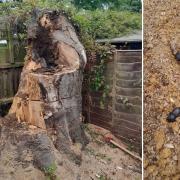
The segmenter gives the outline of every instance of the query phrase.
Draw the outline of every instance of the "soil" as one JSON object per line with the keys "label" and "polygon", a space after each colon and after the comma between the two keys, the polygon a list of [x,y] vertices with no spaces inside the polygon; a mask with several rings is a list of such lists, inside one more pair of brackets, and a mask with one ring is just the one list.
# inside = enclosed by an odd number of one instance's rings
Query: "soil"
{"label": "soil", "polygon": [[[134,159],[130,156],[111,144],[109,144],[102,134],[96,130],[102,128],[89,124],[84,125],[83,127],[90,142],[81,152],[81,163],[78,165],[68,158],[66,154],[59,152],[49,140],[54,138],[47,134],[46,131],[31,125],[24,123],[15,121],[8,118],[0,119],[0,180],[43,180],[48,179],[53,180],[57,179],[70,180],[119,180],[141,180],[141,162]],[[44,167],[55,157],[55,164],[45,170]],[[77,148],[76,150],[79,150],[78,144],[76,144]]]}
{"label": "soil", "polygon": [[164,179],[171,180],[169,179],[180,180],[180,118],[177,118],[175,122],[170,123],[166,120],[169,113],[176,107],[180,107],[180,65],[176,58],[176,53],[180,51],[180,19],[179,15],[180,9],[180,4],[179,0],[158,0],[154,1],[146,0],[144,2],[144,170],[144,178],[152,180],[155,179],[159,180]]}

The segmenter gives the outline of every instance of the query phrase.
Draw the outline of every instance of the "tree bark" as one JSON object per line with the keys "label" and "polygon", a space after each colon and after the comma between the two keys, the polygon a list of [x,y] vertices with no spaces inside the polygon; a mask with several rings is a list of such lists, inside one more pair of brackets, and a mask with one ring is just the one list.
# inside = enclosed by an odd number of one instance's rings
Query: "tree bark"
{"label": "tree bark", "polygon": [[36,10],[33,16],[33,22],[29,25],[28,32],[28,45],[27,54],[25,58],[25,64],[22,72],[18,91],[14,98],[9,114],[15,116],[19,122],[26,122],[30,124],[46,130],[50,133],[54,135],[54,144],[57,149],[67,153],[71,156],[78,151],[74,148],[74,144],[80,144],[78,147],[82,148],[87,143],[87,139],[82,128],[81,113],[82,109],[81,105],[82,101],[81,93],[81,89],[83,77],[83,69],[86,63],[86,56],[84,48],[78,39],[75,30],[65,14],[61,12],[53,11],[46,11],[40,12]]}

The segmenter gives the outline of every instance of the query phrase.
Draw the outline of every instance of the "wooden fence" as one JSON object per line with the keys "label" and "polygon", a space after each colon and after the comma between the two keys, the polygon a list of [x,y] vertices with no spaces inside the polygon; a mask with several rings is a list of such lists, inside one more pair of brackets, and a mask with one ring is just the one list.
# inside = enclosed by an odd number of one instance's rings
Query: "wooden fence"
{"label": "wooden fence", "polygon": [[90,95],[91,102],[90,107],[86,108],[86,113],[89,122],[100,126],[105,128],[109,130],[117,137],[127,144],[131,148],[138,152],[141,152],[141,142],[142,118],[141,114],[142,108],[142,86],[141,88],[142,80],[142,50],[117,50],[114,54],[114,61],[107,64],[105,75],[107,84],[110,86],[111,91],[110,96],[106,98],[103,108],[100,104],[100,99],[103,93],[99,92],[91,92]]}
{"label": "wooden fence", "polygon": [[3,103],[7,103],[11,101],[18,88],[19,81],[21,70],[23,65],[25,50],[21,44],[17,39],[12,32],[11,26],[6,23],[1,21],[0,30],[0,105]]}
{"label": "wooden fence", "polygon": [[3,66],[0,64],[0,96],[0,102],[7,102],[11,101],[14,95],[17,91],[19,82],[20,75],[22,67],[22,65],[20,64],[15,64],[11,65],[11,63],[8,67],[8,65],[3,65]]}

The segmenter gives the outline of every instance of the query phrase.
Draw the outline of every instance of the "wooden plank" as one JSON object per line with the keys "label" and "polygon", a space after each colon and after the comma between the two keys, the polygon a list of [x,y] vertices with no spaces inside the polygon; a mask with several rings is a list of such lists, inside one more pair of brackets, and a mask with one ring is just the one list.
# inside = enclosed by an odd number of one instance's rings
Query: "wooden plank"
{"label": "wooden plank", "polygon": [[103,122],[111,122],[112,121],[112,117],[108,118],[110,117],[107,117],[103,114],[99,114],[95,112],[91,112],[90,110],[90,116],[96,118],[97,118]]}
{"label": "wooden plank", "polygon": [[3,71],[0,71],[0,99],[3,98],[4,94],[4,89],[3,76]]}
{"label": "wooden plank", "polygon": [[117,62],[124,63],[129,63],[138,62],[142,62],[142,57],[140,56],[118,56]]}
{"label": "wooden plank", "polygon": [[142,142],[140,138],[138,139],[130,139],[125,136],[121,136],[121,135],[115,132],[113,132],[115,136],[116,137],[121,140],[128,145],[129,145],[129,142],[132,146],[133,145],[139,148],[140,149],[142,145]]}
{"label": "wooden plank", "polygon": [[9,59],[9,55],[8,46],[7,48],[3,47],[0,47],[0,65],[3,64],[7,63],[8,59]]}
{"label": "wooden plank", "polygon": [[117,79],[116,84],[116,86],[124,88],[137,88],[141,87],[142,84],[141,79],[133,80],[127,80]]}
{"label": "wooden plank", "polygon": [[11,64],[7,63],[0,64],[0,69],[7,69],[16,68],[23,67],[24,63],[22,62],[16,62],[15,64]]}
{"label": "wooden plank", "polygon": [[104,128],[108,130],[112,130],[112,124],[101,120],[102,119],[98,119],[97,117],[92,116],[90,119],[91,119],[90,123],[97,125]]}
{"label": "wooden plank", "polygon": [[100,114],[106,118],[110,118],[108,119],[112,118],[112,112],[106,109],[102,109],[98,107],[90,107],[90,112],[94,112],[95,113]]}
{"label": "wooden plank", "polygon": [[12,68],[4,69],[0,69],[0,99],[4,98],[8,98],[13,97],[15,93],[16,93],[18,88],[20,75],[21,71],[22,68],[20,67],[18,68]]}
{"label": "wooden plank", "polygon": [[16,85],[15,94],[17,92],[19,85],[21,75],[22,69],[23,68],[18,68],[16,78],[17,76],[15,83],[16,81]]}
{"label": "wooden plank", "polygon": [[126,137],[135,141],[137,141],[139,139],[140,141],[141,137],[141,131],[139,132],[140,131],[136,131],[132,129],[125,127],[117,127],[119,128],[115,128],[114,127],[113,132],[120,135],[124,137]]}
{"label": "wooden plank", "polygon": [[13,97],[14,96],[13,85],[13,76],[14,78],[13,68],[10,72],[9,70],[8,77],[8,82],[9,80],[8,85],[9,90],[8,97]]}
{"label": "wooden plank", "polygon": [[3,76],[3,80],[4,90],[3,88],[4,92],[4,97],[7,97],[8,93],[6,92],[8,91],[7,86],[7,71],[4,71]]}
{"label": "wooden plank", "polygon": [[120,72],[116,72],[116,75],[117,79],[130,80],[140,80],[138,79],[142,78],[142,71],[136,71],[130,72],[126,72],[120,71],[122,72],[118,71]]}
{"label": "wooden plank", "polygon": [[21,71],[23,69],[19,68],[15,68],[13,71],[14,76],[13,81],[13,93],[15,94],[17,92],[19,84],[20,77]]}
{"label": "wooden plank", "polygon": [[115,103],[115,110],[119,112],[123,112],[131,114],[141,114],[142,112],[142,107],[137,105],[129,105],[121,103]]}
{"label": "wooden plank", "polygon": [[131,51],[117,51],[117,56],[141,56],[142,55],[142,51],[135,51],[129,50]]}
{"label": "wooden plank", "polygon": [[117,63],[117,65],[116,72],[123,71],[127,72],[140,71],[142,70],[142,63],[140,62],[137,62],[133,63]]}
{"label": "wooden plank", "polygon": [[115,118],[114,121],[114,127],[118,127],[118,126],[122,127],[126,127],[137,131],[141,131],[141,128],[142,124],[140,123],[136,123],[129,121],[128,121],[124,119],[119,119]]}
{"label": "wooden plank", "polygon": [[138,105],[142,106],[142,96],[134,96],[132,97],[128,96],[116,95],[116,97],[115,101],[119,103],[123,103],[123,101],[127,100],[127,102],[133,104],[134,105]]}
{"label": "wooden plank", "polygon": [[131,114],[123,112],[119,112],[115,111],[114,114],[115,120],[117,118],[121,119],[125,119],[126,120],[134,123],[141,124],[142,120],[142,118],[141,114]]}
{"label": "wooden plank", "polygon": [[0,104],[9,103],[11,103],[13,101],[13,97],[9,97],[11,98],[4,98],[0,99]]}
{"label": "wooden plank", "polygon": [[130,96],[132,97],[137,96],[141,97],[142,95],[142,88],[132,88],[134,89],[130,88],[122,88],[116,87],[116,91],[117,95]]}

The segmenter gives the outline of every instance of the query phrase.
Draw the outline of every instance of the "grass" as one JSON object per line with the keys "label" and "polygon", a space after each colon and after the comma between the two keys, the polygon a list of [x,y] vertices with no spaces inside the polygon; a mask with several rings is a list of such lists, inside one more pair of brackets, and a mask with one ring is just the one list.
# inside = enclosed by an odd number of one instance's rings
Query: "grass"
{"label": "grass", "polygon": [[99,175],[101,176],[97,179],[102,180],[112,180],[112,178],[111,178],[106,175]]}
{"label": "grass", "polygon": [[45,168],[43,168],[45,175],[47,178],[47,180],[57,180],[57,178],[55,174],[57,168],[55,164],[53,164]]}

